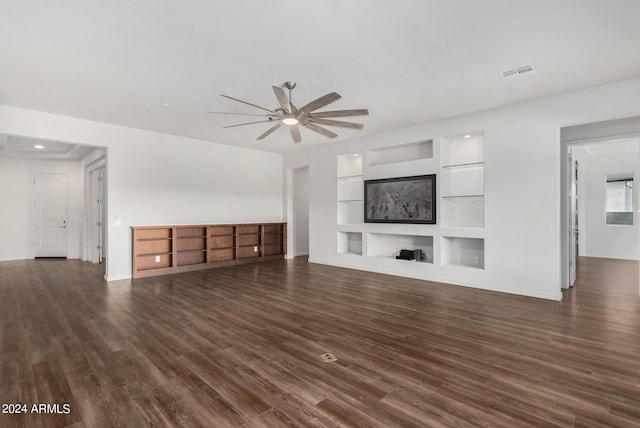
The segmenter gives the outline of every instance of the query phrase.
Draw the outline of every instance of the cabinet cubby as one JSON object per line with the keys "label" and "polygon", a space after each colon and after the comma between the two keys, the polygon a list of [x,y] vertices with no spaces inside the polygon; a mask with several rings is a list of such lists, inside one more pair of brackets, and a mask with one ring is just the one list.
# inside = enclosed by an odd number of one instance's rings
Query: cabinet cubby
{"label": "cabinet cubby", "polygon": [[460,166],[470,164],[484,163],[484,136],[482,132],[470,133],[441,138],[441,164],[443,167],[452,166]]}
{"label": "cabinet cubby", "polygon": [[475,163],[456,166],[451,166],[443,167],[441,178],[442,181],[441,190],[443,198],[466,196],[484,196],[484,164]]}
{"label": "cabinet cubby", "polygon": [[442,216],[442,226],[449,228],[484,228],[484,196],[463,196],[461,197],[450,197],[442,198],[442,212],[447,214]]}
{"label": "cabinet cubby", "polygon": [[484,175],[484,136],[482,132],[477,132],[441,138],[441,222],[443,227],[452,228],[484,228],[484,196],[485,192]]}
{"label": "cabinet cubby", "polygon": [[265,225],[263,228],[263,255],[284,254],[286,245],[285,232],[283,225],[278,225],[274,224],[272,225]]}
{"label": "cabinet cubby", "polygon": [[337,163],[338,176],[337,181],[337,224],[363,224],[363,187],[362,164],[362,157],[360,153],[353,153],[338,156]]}
{"label": "cabinet cubby", "polygon": [[424,141],[397,145],[394,146],[368,150],[367,153],[368,165],[371,166],[381,165],[433,158],[433,140],[428,140]]}
{"label": "cabinet cubby", "polygon": [[443,248],[442,261],[443,265],[465,267],[479,269],[484,269],[484,239],[477,238],[457,237],[442,237],[442,250]]}
{"label": "cabinet cubby", "polygon": [[433,263],[433,236],[408,235],[404,234],[374,233],[369,233],[367,239],[367,255],[371,257],[377,257],[394,259],[401,249],[415,250],[421,249],[426,259],[420,262]]}
{"label": "cabinet cubby", "polygon": [[218,262],[232,260],[236,259],[236,226],[209,226],[209,262]]}
{"label": "cabinet cubby", "polygon": [[358,232],[338,232],[338,248],[337,250],[338,254],[345,254],[362,255],[363,253],[362,233]]}

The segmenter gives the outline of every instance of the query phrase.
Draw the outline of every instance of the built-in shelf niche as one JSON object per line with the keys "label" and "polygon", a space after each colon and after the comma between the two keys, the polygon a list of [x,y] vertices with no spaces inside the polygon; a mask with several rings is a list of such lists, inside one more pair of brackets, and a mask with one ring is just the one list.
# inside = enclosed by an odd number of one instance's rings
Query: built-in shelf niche
{"label": "built-in shelf niche", "polygon": [[442,265],[465,267],[479,269],[484,269],[484,239],[478,238],[454,237],[442,237]]}
{"label": "built-in shelf niche", "polygon": [[484,163],[484,137],[482,132],[471,133],[441,138],[441,164],[443,167],[454,166],[458,166],[481,163]]}
{"label": "built-in shelf niche", "polygon": [[362,155],[359,153],[351,153],[337,156],[337,170],[338,174],[337,181],[337,223],[342,225],[351,224],[363,224],[363,187],[362,164]]}
{"label": "built-in shelf niche", "polygon": [[367,154],[368,165],[371,166],[425,159],[433,158],[433,139],[424,141],[369,150]]}
{"label": "built-in shelf niche", "polygon": [[442,198],[465,196],[484,196],[484,164],[480,163],[473,164],[467,164],[455,167],[443,167],[441,176],[442,184]]}
{"label": "built-in shelf niche", "polygon": [[442,199],[442,212],[447,214],[442,216],[442,226],[452,228],[484,228],[484,197],[480,196],[464,196],[462,197],[447,197]]}
{"label": "built-in shelf niche", "polygon": [[363,190],[362,175],[353,177],[339,177],[338,194],[338,201],[341,202],[363,201]]}
{"label": "built-in shelf niche", "polygon": [[371,257],[377,257],[394,259],[401,249],[412,250],[421,249],[425,257],[423,262],[428,263],[433,263],[433,236],[410,235],[402,234],[374,233],[369,233],[367,237],[367,255]]}
{"label": "built-in shelf niche", "polygon": [[338,254],[347,254],[362,255],[363,253],[362,233],[356,232],[338,232],[338,236],[337,249]]}
{"label": "built-in shelf niche", "polygon": [[441,223],[443,227],[456,228],[483,228],[485,220],[484,215],[484,196],[485,192],[484,177],[484,136],[481,131],[442,138],[440,150],[441,156],[441,175],[440,179],[441,199]]}

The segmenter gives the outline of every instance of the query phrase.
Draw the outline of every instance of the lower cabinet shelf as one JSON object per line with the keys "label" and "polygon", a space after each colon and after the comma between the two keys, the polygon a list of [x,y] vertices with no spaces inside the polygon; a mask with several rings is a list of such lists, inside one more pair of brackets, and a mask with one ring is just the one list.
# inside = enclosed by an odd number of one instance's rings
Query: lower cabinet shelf
{"label": "lower cabinet shelf", "polygon": [[172,263],[172,254],[163,253],[165,254],[148,254],[138,255],[135,260],[139,271],[146,271],[154,269],[171,267]]}
{"label": "lower cabinet shelf", "polygon": [[484,239],[475,238],[453,237],[448,237],[444,236],[442,242],[443,251],[442,260],[444,266],[463,267],[484,270]]}
{"label": "lower cabinet shelf", "polygon": [[362,250],[363,246],[362,241],[362,233],[358,232],[338,232],[338,248],[337,250],[338,254],[350,254],[362,256],[363,251]]}
{"label": "lower cabinet shelf", "polygon": [[204,250],[192,251],[188,251],[178,252],[177,257],[177,265],[180,266],[195,265],[200,264],[207,263],[207,258],[206,249]]}
{"label": "lower cabinet shelf", "polygon": [[368,236],[368,256],[380,257],[392,259],[395,259],[397,254],[402,250],[408,250],[413,251],[415,256],[415,250],[419,250],[421,258],[415,261],[433,264],[433,236],[412,235],[400,234],[376,233],[370,233]]}
{"label": "lower cabinet shelf", "polygon": [[138,278],[205,269],[284,258],[286,251],[286,223],[257,223],[251,224],[140,226],[132,226],[132,277]]}

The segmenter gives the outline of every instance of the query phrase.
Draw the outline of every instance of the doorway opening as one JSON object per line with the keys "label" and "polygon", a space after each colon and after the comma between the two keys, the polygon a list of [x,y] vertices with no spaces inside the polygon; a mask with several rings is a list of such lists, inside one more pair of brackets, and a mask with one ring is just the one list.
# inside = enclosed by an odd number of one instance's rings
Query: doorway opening
{"label": "doorway opening", "polygon": [[[640,261],[640,229],[638,225],[639,211],[637,186],[627,189],[629,182],[636,183],[640,174],[640,116],[561,128],[561,288],[569,288],[573,286],[580,271],[577,266],[581,257],[587,257]],[[608,201],[608,188],[619,190],[623,188],[622,201]],[[630,200],[633,206],[628,207]]]}
{"label": "doorway opening", "polygon": [[0,175],[5,182],[11,184],[0,188],[0,195],[6,206],[0,232],[6,239],[0,243],[0,258],[4,260],[19,260],[50,257],[87,260],[87,233],[85,229],[88,224],[87,213],[87,187],[84,173],[87,166],[106,156],[106,148],[29,136],[0,133]]}
{"label": "doorway opening", "polygon": [[309,256],[310,250],[310,237],[309,226],[310,222],[309,197],[309,166],[306,166],[288,170],[288,202],[287,213],[290,220],[289,228],[291,236],[287,253],[289,257]]}

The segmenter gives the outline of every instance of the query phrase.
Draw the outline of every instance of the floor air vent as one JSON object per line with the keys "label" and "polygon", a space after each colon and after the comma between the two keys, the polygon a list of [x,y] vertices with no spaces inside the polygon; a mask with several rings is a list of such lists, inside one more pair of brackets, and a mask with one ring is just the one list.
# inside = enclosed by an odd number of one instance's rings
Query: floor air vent
{"label": "floor air vent", "polygon": [[332,362],[337,361],[337,357],[335,357],[335,355],[329,353],[325,353],[320,355],[321,360],[325,362]]}

